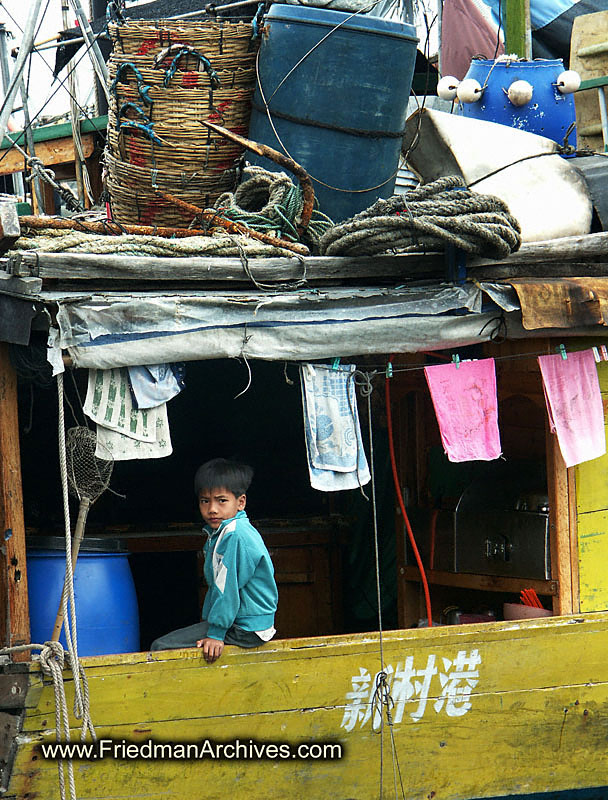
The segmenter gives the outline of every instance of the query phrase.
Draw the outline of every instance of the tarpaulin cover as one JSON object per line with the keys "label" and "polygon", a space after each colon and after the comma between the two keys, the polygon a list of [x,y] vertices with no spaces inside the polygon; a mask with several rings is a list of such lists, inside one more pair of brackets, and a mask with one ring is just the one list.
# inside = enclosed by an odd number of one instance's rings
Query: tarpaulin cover
{"label": "tarpaulin cover", "polygon": [[502,311],[519,310],[519,305],[512,289],[504,284],[468,284],[463,286],[441,285],[395,288],[345,288],[308,290],[282,294],[266,294],[262,292],[196,292],[165,295],[158,293],[102,294],[85,297],[57,297],[61,347],[68,350],[76,366],[104,368],[120,366],[241,356],[271,360],[306,360],[347,355],[393,352],[414,352],[431,348],[462,346],[487,341],[496,330]]}

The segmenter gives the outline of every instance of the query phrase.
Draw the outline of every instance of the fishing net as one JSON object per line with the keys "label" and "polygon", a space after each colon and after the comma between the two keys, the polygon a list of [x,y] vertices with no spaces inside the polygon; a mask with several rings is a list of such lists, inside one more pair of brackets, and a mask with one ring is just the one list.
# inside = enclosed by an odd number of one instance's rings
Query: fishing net
{"label": "fishing net", "polygon": [[66,449],[68,480],[70,491],[81,501],[86,498],[89,505],[95,502],[104,492],[108,488],[113,469],[113,460],[111,454],[104,449],[104,458],[100,458],[95,454],[98,449],[96,433],[83,426],[78,426],[69,429],[66,434]]}

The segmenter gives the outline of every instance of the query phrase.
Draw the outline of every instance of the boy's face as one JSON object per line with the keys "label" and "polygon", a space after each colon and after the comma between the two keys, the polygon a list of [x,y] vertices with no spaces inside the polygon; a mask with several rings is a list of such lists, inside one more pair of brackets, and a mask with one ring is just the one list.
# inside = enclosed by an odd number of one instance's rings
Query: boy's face
{"label": "boy's face", "polygon": [[224,520],[230,519],[236,516],[237,512],[244,509],[246,504],[246,494],[238,496],[223,487],[209,489],[203,489],[199,494],[199,508],[204,522],[210,526],[213,530],[217,529]]}

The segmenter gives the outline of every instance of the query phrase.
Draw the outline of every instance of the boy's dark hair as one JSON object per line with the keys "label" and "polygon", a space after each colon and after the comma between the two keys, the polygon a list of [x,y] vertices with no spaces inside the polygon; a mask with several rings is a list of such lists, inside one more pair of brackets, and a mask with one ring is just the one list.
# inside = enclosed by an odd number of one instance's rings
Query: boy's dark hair
{"label": "boy's dark hair", "polygon": [[225,488],[238,497],[246,493],[251,483],[254,472],[253,467],[223,458],[216,458],[205,463],[198,468],[194,480],[194,488],[197,498],[203,489]]}

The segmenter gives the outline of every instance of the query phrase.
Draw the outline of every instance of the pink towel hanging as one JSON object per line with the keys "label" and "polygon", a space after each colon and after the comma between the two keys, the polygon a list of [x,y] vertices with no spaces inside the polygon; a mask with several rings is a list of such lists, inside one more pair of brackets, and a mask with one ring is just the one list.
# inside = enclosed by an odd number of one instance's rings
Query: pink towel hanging
{"label": "pink towel hanging", "polygon": [[566,466],[570,467],[582,462],[594,459],[606,453],[606,443],[603,408],[596,365],[592,349],[568,353],[566,360],[560,354],[537,357],[541,371],[551,431],[557,434],[560,449]]}
{"label": "pink towel hanging", "polygon": [[460,362],[459,366],[448,364],[425,367],[425,373],[439,426],[444,449],[450,461],[457,462],[476,460],[493,460],[501,456],[501,448],[498,421],[495,364],[494,358]]}

